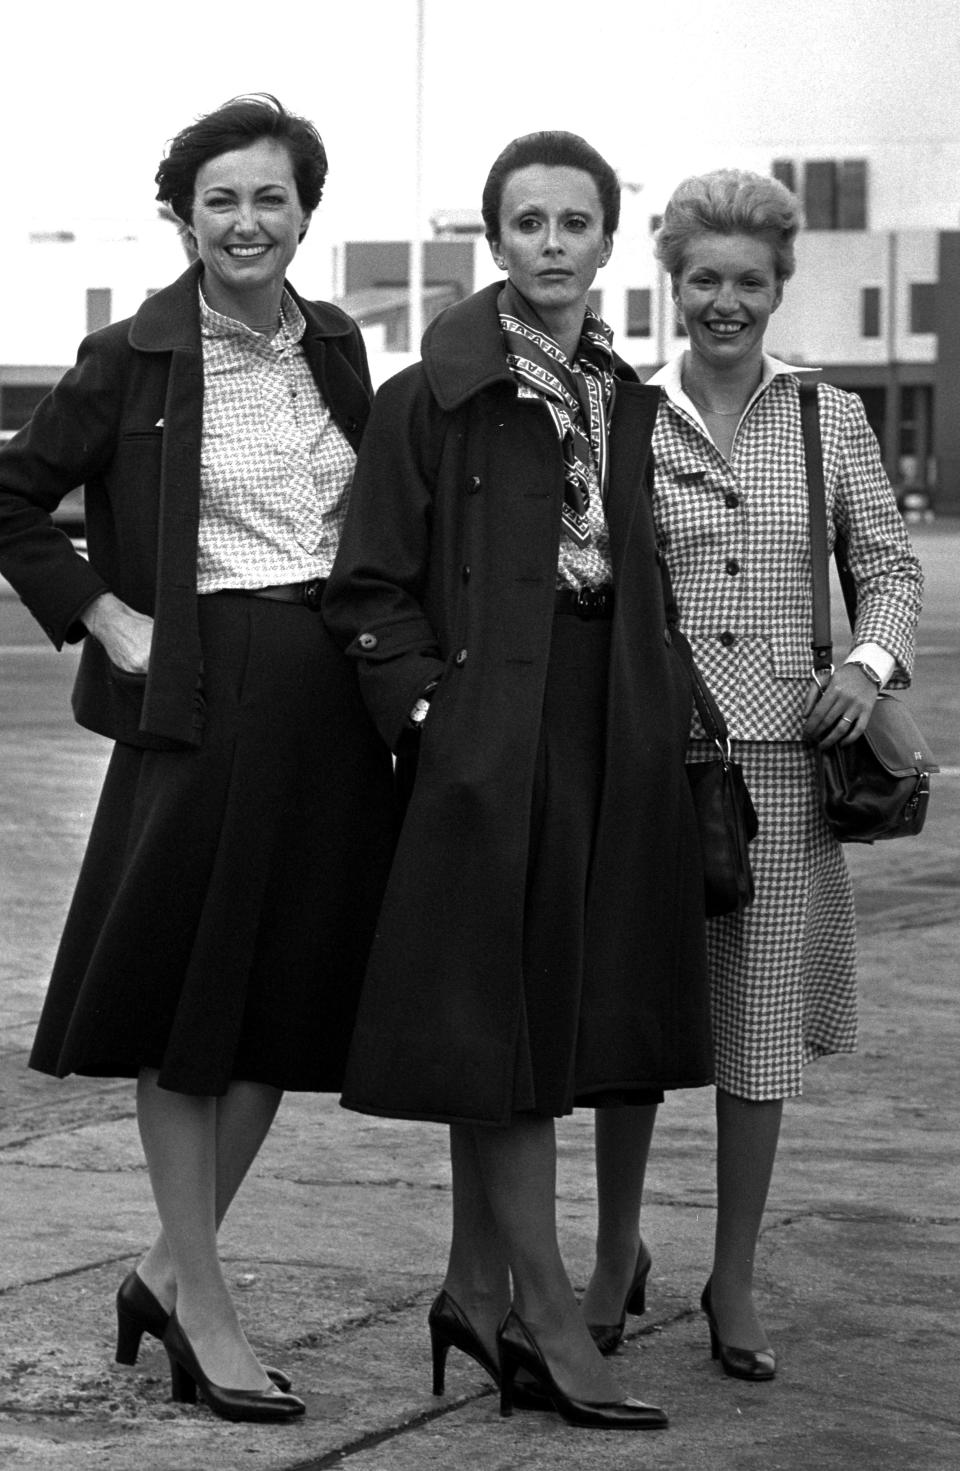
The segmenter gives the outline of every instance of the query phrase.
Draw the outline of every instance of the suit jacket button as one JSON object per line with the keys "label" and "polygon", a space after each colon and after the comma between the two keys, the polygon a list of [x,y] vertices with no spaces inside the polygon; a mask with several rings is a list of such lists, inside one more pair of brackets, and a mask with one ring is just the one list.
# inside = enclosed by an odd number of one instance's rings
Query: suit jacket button
{"label": "suit jacket button", "polygon": [[481,478],[476,475],[468,477],[467,487],[467,491],[472,494],[477,493],[481,488]]}
{"label": "suit jacket button", "polygon": [[466,648],[461,648],[455,656],[454,663],[458,666],[464,666],[468,656]]}
{"label": "suit jacket button", "polygon": [[729,630],[725,630],[720,634],[719,638],[722,645],[728,648],[734,644],[736,640],[735,634]]}
{"label": "suit jacket button", "polygon": [[736,492],[730,491],[725,494],[725,504],[727,508],[732,509],[738,508],[740,504],[740,497]]}
{"label": "suit jacket button", "polygon": [[378,639],[374,634],[367,632],[359,635],[358,639],[358,643],[361,648],[365,650],[371,650],[377,647]]}
{"label": "suit jacket button", "polygon": [[735,576],[740,572],[740,563],[735,559],[731,558],[726,563],[725,569],[728,575]]}
{"label": "suit jacket button", "polygon": [[672,636],[669,627],[664,627],[663,634],[664,643],[668,646],[672,645]]}

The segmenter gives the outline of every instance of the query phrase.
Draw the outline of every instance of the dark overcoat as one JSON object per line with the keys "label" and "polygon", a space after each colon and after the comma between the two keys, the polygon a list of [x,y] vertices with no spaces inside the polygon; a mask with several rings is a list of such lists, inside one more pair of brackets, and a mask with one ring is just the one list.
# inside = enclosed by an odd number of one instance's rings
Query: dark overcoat
{"label": "dark overcoat", "polygon": [[[379,391],[360,454],[346,527],[324,602],[328,624],[359,666],[362,691],[382,736],[397,749],[416,698],[432,680],[440,679],[422,734],[417,773],[370,960],[342,1101],[350,1108],[393,1116],[504,1124],[509,1121],[522,1005],[522,938],[532,792],[553,618],[564,480],[559,442],[544,403],[519,397],[503,351],[494,286],[445,311],[427,330],[421,363],[401,373]],[[674,1087],[708,1082],[711,1068],[698,843],[683,762],[692,705],[687,671],[672,643],[673,612],[665,600],[646,481],[650,440],[659,397],[619,362],[607,506],[616,593],[610,661],[605,784],[590,882],[623,915],[623,926],[598,928],[586,907],[585,972],[572,1097],[624,1086]]]}
{"label": "dark overcoat", "polygon": [[[79,723],[101,734],[139,747],[190,748],[203,740],[203,691],[196,583],[203,412],[203,366],[196,263],[169,286],[146,300],[134,315],[84,339],[76,363],[38,407],[30,423],[0,453],[0,568],[56,646],[84,637],[78,615],[107,589],[155,622],[149,672],[145,686],[114,669],[97,639],[85,639],[74,694],[74,712]],[[288,285],[307,322],[302,348],[324,401],[355,450],[369,414],[371,391],[363,342],[356,324],[333,304],[300,300]],[[88,558],[82,557],[48,515],[68,491],[84,484]]]}

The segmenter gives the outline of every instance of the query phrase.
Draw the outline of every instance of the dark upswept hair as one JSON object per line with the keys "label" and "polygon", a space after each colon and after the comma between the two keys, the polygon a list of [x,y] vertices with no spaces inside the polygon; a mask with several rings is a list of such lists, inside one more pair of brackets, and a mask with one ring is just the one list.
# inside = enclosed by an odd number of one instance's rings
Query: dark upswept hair
{"label": "dark upswept hair", "polygon": [[604,234],[612,236],[618,227],[620,215],[620,183],[614,170],[599,153],[580,136],[569,132],[555,130],[534,132],[515,139],[506,146],[495,161],[484,185],[481,210],[488,242],[500,237],[500,211],[504,189],[508,178],[512,173],[530,166],[564,167],[582,170],[592,177],[596,185],[602,208]]}
{"label": "dark upswept hair", "polygon": [[799,200],[784,184],[774,178],[744,170],[724,169],[686,179],[676,188],[666,206],[662,224],[655,236],[655,254],[671,278],[675,278],[683,269],[687,249],[694,238],[705,233],[723,235],[748,235],[764,240],[772,246],[776,277],[781,281],[789,279],[796,269],[794,242],[802,221]]}
{"label": "dark upswept hair", "polygon": [[275,97],[267,92],[235,96],[213,112],[202,116],[185,128],[172,140],[155,176],[158,187],[157,200],[169,204],[185,225],[191,226],[196,174],[206,162],[224,153],[246,148],[265,138],[283,145],[289,154],[300,204],[305,212],[311,213],[320,202],[328,168],[327,156],[322,139],[311,122],[286,111]]}

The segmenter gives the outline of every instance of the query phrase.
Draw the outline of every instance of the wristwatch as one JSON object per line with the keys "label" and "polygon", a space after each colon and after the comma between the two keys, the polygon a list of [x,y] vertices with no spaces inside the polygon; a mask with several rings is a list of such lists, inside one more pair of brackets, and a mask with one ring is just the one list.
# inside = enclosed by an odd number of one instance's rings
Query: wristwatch
{"label": "wristwatch", "polygon": [[880,675],[864,660],[860,658],[852,658],[845,661],[846,663],[859,667],[874,684],[879,692],[883,686],[883,681]]}

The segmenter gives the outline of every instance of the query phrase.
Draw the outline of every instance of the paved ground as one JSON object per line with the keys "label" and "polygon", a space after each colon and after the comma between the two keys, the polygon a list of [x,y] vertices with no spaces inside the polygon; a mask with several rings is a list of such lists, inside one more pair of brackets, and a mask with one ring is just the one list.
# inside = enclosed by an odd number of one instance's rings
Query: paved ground
{"label": "paved ground", "polygon": [[[56,1082],[27,1072],[23,1063],[103,765],[102,744],[72,728],[64,711],[71,664],[40,647],[15,604],[0,594],[0,1181],[0,1466],[23,1471],[299,1471],[343,1465],[353,1471],[428,1471],[651,1467],[651,1471],[955,1471],[960,1465],[960,1321],[956,1264],[960,1250],[960,1010],[957,1006],[960,830],[960,650],[955,588],[960,528],[934,526],[916,536],[931,584],[914,707],[946,765],[922,839],[851,852],[861,916],[862,1034],[860,1054],[809,1069],[805,1099],[789,1108],[764,1234],[760,1272],[762,1305],[783,1366],[776,1383],[753,1386],[724,1378],[709,1360],[707,1330],[697,1305],[709,1258],[713,1218],[710,1090],[679,1095],[661,1112],[644,1228],[655,1258],[647,1312],[616,1362],[623,1385],[670,1410],[670,1430],[638,1437],[569,1430],[553,1415],[523,1413],[502,1422],[481,1371],[453,1352],[445,1399],[431,1396],[425,1313],[443,1269],[450,1184],[441,1129],[350,1117],[328,1098],[288,1097],[256,1170],[224,1231],[223,1250],[252,1339],[269,1361],[285,1365],[308,1404],[308,1418],[292,1428],[229,1427],[205,1410],[172,1406],[162,1350],[148,1347],[135,1370],[113,1365],[113,1293],[154,1229],[127,1083]],[[593,1208],[590,1117],[585,1113],[563,1122],[560,1215],[569,1268],[580,1283],[589,1269]]]}

